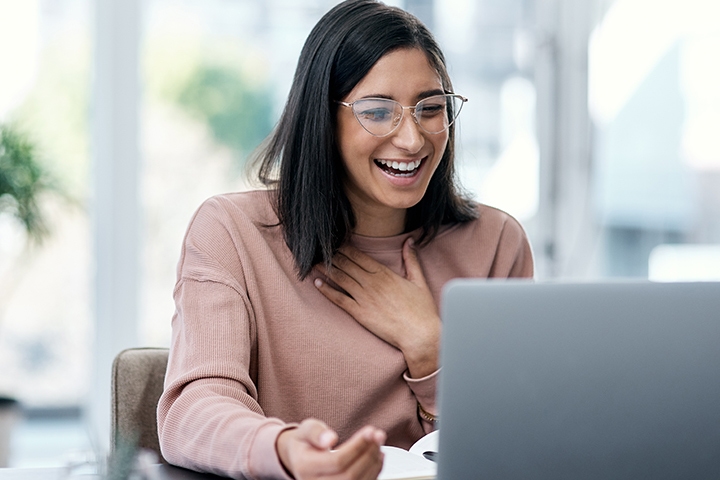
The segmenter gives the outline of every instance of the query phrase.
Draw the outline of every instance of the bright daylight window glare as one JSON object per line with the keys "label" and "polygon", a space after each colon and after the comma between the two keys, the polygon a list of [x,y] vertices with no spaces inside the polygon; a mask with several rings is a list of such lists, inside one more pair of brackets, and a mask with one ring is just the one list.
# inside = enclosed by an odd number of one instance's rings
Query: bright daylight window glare
{"label": "bright daylight window glare", "polygon": [[58,2],[1,0],[0,8],[0,124],[3,134],[0,155],[11,156],[30,148],[31,155],[20,157],[25,167],[36,167],[42,174],[31,191],[36,192],[31,200],[39,206],[47,233],[37,242],[38,227],[18,220],[15,204],[5,190],[0,193],[0,372],[0,464],[14,466],[43,466],[63,464],[71,453],[90,449],[89,438],[80,420],[81,406],[88,391],[91,366],[92,330],[90,295],[91,259],[91,239],[86,205],[88,198],[88,108],[90,40],[89,1],[79,0]]}
{"label": "bright daylight window glare", "polygon": [[[92,456],[99,442],[85,420],[93,361],[93,274],[89,144],[94,16],[89,0],[0,0],[0,124],[31,144],[35,160],[53,186],[36,197],[46,219],[47,233],[39,243],[17,217],[12,203],[0,192],[0,420],[0,466],[62,466]],[[593,14],[587,51],[587,84],[567,89],[588,89],[587,103],[578,107],[592,122],[589,181],[563,202],[586,206],[585,235],[570,228],[553,233],[571,240],[576,276],[584,278],[634,277],[658,280],[720,280],[720,89],[720,64],[715,60],[720,49],[720,4],[714,0],[589,0],[581,5]],[[218,193],[255,188],[243,177],[252,152],[271,130],[283,108],[301,46],[314,23],[337,2],[330,0],[150,0],[142,2],[141,35],[140,154],[141,251],[139,339],[142,346],[168,346],[173,305],[172,294],[181,242],[190,217],[204,199]],[[540,31],[538,25],[552,2],[538,0],[397,0],[388,2],[416,13],[435,33],[447,57],[455,92],[469,98],[457,122],[457,169],[464,188],[478,200],[510,212],[526,226],[538,260],[553,261],[541,233],[548,206],[542,185],[552,161],[542,157],[537,124],[551,122],[538,107],[550,92],[536,77],[542,47],[564,48],[559,35]],[[561,180],[571,172],[549,172]]]}
{"label": "bright daylight window glare", "polygon": [[[716,87],[720,78],[720,67],[713,59],[720,44],[720,4],[699,0],[663,2],[624,0],[612,4],[592,34],[589,49],[589,109],[596,123],[595,160],[595,212],[604,231],[606,261],[602,271],[609,275],[644,276],[652,270],[652,276],[668,280],[709,279],[701,258],[713,259],[708,246],[720,242],[717,192],[720,184],[720,95]],[[680,264],[668,253],[671,249],[697,261]]]}

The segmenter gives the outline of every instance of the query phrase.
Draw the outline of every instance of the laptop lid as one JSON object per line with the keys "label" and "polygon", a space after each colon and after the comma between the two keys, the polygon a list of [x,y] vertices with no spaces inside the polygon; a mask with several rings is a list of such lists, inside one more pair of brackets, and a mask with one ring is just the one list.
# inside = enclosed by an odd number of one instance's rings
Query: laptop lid
{"label": "laptop lid", "polygon": [[442,303],[443,328],[440,387],[439,480],[482,478],[529,479],[720,478],[720,283],[666,283],[632,282],[574,284],[518,281],[456,280],[446,286]]}

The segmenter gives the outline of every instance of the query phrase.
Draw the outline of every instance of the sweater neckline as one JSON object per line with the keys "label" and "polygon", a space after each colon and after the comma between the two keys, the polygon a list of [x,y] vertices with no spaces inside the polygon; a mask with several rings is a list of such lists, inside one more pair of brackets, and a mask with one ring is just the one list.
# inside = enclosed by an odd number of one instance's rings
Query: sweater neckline
{"label": "sweater neckline", "polygon": [[401,251],[404,243],[410,236],[417,241],[421,234],[421,228],[415,230],[397,235],[384,237],[375,237],[356,234],[351,234],[350,243],[363,252],[386,252]]}

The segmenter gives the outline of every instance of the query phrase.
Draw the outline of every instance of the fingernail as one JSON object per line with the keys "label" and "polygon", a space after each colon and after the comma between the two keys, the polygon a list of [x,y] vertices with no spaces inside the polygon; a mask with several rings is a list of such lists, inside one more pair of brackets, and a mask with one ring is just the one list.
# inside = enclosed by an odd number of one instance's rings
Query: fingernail
{"label": "fingernail", "polygon": [[408,241],[409,246],[412,247],[414,246],[414,240],[411,236]]}
{"label": "fingernail", "polygon": [[318,288],[322,287],[322,285],[323,283],[321,279],[317,278],[314,281],[314,285]]}

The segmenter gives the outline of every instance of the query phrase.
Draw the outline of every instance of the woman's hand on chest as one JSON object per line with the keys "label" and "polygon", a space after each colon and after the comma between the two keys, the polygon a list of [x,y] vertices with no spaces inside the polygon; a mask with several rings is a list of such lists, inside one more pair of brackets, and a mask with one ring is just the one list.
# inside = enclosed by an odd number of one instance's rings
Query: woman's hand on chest
{"label": "woman's hand on chest", "polygon": [[403,247],[402,253],[406,271],[405,277],[395,273],[369,256],[352,246],[343,246],[333,260],[332,268],[328,270],[322,266],[318,267],[321,273],[338,285],[344,292],[336,289],[319,279],[315,279],[315,285],[331,301],[344,310],[371,332],[402,351],[411,377],[420,378],[437,370],[441,324],[436,304],[426,282],[411,239],[407,239]]}

